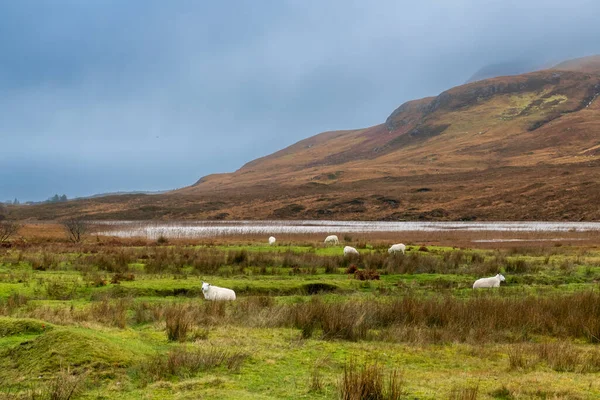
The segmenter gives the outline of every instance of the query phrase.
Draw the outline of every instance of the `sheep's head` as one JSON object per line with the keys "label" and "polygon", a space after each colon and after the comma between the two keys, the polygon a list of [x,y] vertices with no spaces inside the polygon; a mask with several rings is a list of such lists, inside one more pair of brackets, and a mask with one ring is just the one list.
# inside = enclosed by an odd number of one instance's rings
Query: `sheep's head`
{"label": "sheep's head", "polygon": [[210,286],[210,284],[205,282],[202,282],[202,291],[205,292],[209,290]]}
{"label": "sheep's head", "polygon": [[501,274],[497,274],[497,278],[501,281],[505,281],[505,277]]}

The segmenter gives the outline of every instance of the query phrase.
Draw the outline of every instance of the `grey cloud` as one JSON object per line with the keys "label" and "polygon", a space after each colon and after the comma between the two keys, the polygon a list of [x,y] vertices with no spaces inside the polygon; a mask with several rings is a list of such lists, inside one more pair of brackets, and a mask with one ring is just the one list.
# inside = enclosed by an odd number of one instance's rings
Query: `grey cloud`
{"label": "grey cloud", "polygon": [[117,0],[63,1],[25,0],[0,3],[0,198],[43,199],[59,191],[74,196],[106,191],[167,189],[193,183],[202,175],[233,170],[247,162],[321,131],[364,127],[382,122],[393,109],[406,100],[435,94],[467,80],[482,65],[518,59],[545,65],[568,58],[598,53],[600,3],[593,1],[480,1],[472,0],[407,2],[403,1],[226,1],[222,2]]}

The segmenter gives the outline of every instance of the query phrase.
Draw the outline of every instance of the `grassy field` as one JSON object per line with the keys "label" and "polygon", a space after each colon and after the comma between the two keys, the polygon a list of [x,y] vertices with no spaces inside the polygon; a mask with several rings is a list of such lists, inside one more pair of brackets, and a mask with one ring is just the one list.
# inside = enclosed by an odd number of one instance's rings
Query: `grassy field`
{"label": "grassy field", "polygon": [[[315,237],[271,247],[256,241],[153,242],[91,237],[76,245],[54,237],[44,240],[17,240],[0,250],[0,399],[66,399],[70,398],[177,399],[217,398],[228,399],[589,399],[600,398],[600,249],[593,245],[570,246],[553,243],[528,243],[528,247],[472,248],[410,243],[406,255],[389,256],[385,241],[363,237],[349,242],[360,249],[360,257],[343,258],[342,246],[324,248]],[[202,280],[236,290],[236,302],[214,303],[204,300],[200,289]],[[508,280],[501,289],[472,291],[473,280],[503,272]]]}

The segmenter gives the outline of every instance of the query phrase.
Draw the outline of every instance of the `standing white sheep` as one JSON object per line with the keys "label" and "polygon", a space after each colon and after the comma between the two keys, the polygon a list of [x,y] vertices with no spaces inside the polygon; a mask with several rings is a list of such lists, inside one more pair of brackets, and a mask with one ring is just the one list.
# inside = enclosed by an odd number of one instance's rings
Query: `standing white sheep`
{"label": "standing white sheep", "polygon": [[230,289],[211,285],[211,284],[204,282],[202,284],[202,291],[206,300],[216,301],[225,300],[236,300],[236,296],[234,291]]}
{"label": "standing white sheep", "polygon": [[330,235],[326,237],[324,241],[324,244],[339,244],[339,240],[337,236],[335,235]]}
{"label": "standing white sheep", "polygon": [[269,244],[270,245],[271,245],[275,244],[276,240],[276,238],[272,236],[271,237],[270,236],[268,240]]}
{"label": "standing white sheep", "polygon": [[500,282],[505,281],[505,277],[501,274],[497,274],[495,277],[483,278],[476,280],[473,285],[473,289],[478,288],[491,288],[498,287],[500,286]]}
{"label": "standing white sheep", "polygon": [[359,255],[359,252],[354,248],[350,246],[345,246],[343,252],[344,256],[350,255],[352,254]]}
{"label": "standing white sheep", "polygon": [[404,244],[400,243],[401,244],[395,244],[391,246],[388,250],[388,253],[392,254],[393,253],[402,252],[402,254],[406,254],[405,253],[406,246]]}

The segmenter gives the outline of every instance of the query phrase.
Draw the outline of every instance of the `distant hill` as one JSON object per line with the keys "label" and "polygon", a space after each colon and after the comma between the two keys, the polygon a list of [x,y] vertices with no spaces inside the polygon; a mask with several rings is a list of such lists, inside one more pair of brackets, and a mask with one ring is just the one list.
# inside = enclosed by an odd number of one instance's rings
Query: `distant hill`
{"label": "distant hill", "polygon": [[148,195],[154,195],[167,193],[169,191],[120,191],[116,192],[101,193],[88,196],[84,196],[75,198],[72,200],[85,199],[89,199],[105,197],[110,196],[135,195],[141,195],[139,194]]}
{"label": "distant hill", "polygon": [[595,56],[585,57],[566,61],[559,64],[553,67],[553,69],[562,70],[574,71],[578,72],[591,73],[600,73],[600,54]]}
{"label": "distant hill", "polygon": [[519,60],[521,61],[514,61],[487,65],[481,68],[470,77],[465,83],[469,83],[501,76],[506,76],[517,75],[534,71],[540,69],[541,66],[529,61]]}
{"label": "distant hill", "polygon": [[308,138],[279,151],[248,163],[235,172],[205,176],[189,187],[156,196],[131,195],[106,197],[59,204],[20,208],[22,217],[55,218],[78,212],[93,218],[128,219],[159,218],[242,219],[326,219],[431,220],[439,219],[534,220],[600,220],[600,117],[600,70],[597,56],[561,63],[553,68],[524,74],[480,80],[450,89],[436,96],[407,102],[396,109],[379,125],[362,129],[326,132]]}

